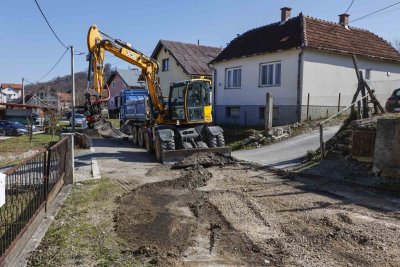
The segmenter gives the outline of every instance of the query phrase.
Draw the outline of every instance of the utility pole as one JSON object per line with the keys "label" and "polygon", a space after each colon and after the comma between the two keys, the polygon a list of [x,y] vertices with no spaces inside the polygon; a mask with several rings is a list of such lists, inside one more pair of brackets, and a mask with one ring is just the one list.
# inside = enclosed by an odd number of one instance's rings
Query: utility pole
{"label": "utility pole", "polygon": [[73,46],[70,46],[71,52],[71,67],[72,85],[72,131],[75,132],[75,86],[74,69],[74,51]]}
{"label": "utility pole", "polygon": [[25,105],[25,94],[24,81],[24,77],[22,77],[22,104]]}

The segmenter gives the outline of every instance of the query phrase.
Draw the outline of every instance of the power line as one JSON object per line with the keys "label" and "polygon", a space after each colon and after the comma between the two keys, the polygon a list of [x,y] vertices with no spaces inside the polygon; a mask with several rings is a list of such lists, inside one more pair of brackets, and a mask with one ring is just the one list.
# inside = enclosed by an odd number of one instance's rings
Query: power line
{"label": "power line", "polygon": [[35,81],[38,82],[45,78],[46,76],[47,78],[47,75],[51,73],[51,72],[59,63],[65,55],[70,48],[71,47],[67,47],[63,54],[62,55],[50,70],[44,75],[39,79]]}
{"label": "power line", "polygon": [[387,9],[396,5],[400,4],[400,2],[397,2],[395,3],[380,9],[372,12],[363,16],[353,20],[348,23],[350,23],[360,20],[375,14]]}
{"label": "power line", "polygon": [[352,0],[352,1],[349,6],[344,13],[347,14],[348,10],[349,11],[353,4],[355,0]]}
{"label": "power line", "polygon": [[[397,2],[395,3],[380,9],[367,14],[363,16],[353,20],[347,23],[349,24],[356,21],[366,18],[366,17],[374,15],[378,13],[394,6],[400,4],[400,2]],[[337,25],[336,23],[331,29],[324,33],[320,34],[320,39],[321,37],[323,38],[327,36],[327,35],[332,33],[336,27]],[[352,1],[347,9],[345,13],[346,14],[347,12],[352,6],[355,0],[352,0]],[[395,11],[393,10],[389,10],[391,11],[386,11],[388,12]]]}
{"label": "power line", "polygon": [[39,10],[46,22],[49,27],[50,28],[54,35],[60,43],[64,48],[68,49],[68,48],[61,40],[55,32],[54,30],[47,19],[42,10],[40,6],[37,1],[38,0],[34,0]]}

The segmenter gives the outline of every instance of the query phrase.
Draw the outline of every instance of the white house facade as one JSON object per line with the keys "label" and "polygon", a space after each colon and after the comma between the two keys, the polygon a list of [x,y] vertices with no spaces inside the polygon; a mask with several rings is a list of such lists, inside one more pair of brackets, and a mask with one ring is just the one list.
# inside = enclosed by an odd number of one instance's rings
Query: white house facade
{"label": "white house facade", "polygon": [[[313,119],[325,116],[327,109],[329,115],[336,113],[340,95],[340,106],[343,107],[350,105],[358,83],[352,57],[348,55],[338,54],[334,54],[317,50],[305,50],[303,58],[302,89],[302,106],[305,107],[307,103],[309,93],[309,116]],[[400,87],[400,62],[391,61],[358,56],[357,60],[358,66],[364,78],[374,91],[378,99],[383,106],[393,90]],[[302,118],[306,119],[306,108],[302,108]],[[327,108],[325,110],[318,109],[322,102]]]}
{"label": "white house facade", "polygon": [[220,124],[264,125],[264,115],[267,93],[272,94],[274,106],[273,121],[275,125],[289,124],[309,118],[314,119],[322,118],[335,114],[340,109],[350,104],[357,87],[357,78],[352,57],[356,54],[358,66],[370,87],[375,90],[378,99],[383,106],[393,90],[400,87],[400,53],[383,39],[368,31],[349,27],[347,14],[340,15],[339,24],[308,17],[301,14],[289,20],[290,8],[282,8],[282,21],[251,30],[237,37],[210,63],[213,69],[214,89],[214,118]]}
{"label": "white house facade", "polygon": [[[273,94],[275,105],[285,106],[285,111],[292,112],[288,109],[295,109],[297,100],[297,64],[299,53],[298,49],[292,49],[284,52],[272,54],[268,54],[231,60],[219,63],[214,65],[214,105],[215,109],[214,116],[216,121],[230,124],[253,125],[262,125],[264,122],[264,115],[266,99],[266,93],[269,92]],[[240,77],[234,77],[240,81],[235,81],[235,86],[229,83],[229,74],[231,70],[240,70]],[[272,78],[268,79],[268,67],[272,72]]]}

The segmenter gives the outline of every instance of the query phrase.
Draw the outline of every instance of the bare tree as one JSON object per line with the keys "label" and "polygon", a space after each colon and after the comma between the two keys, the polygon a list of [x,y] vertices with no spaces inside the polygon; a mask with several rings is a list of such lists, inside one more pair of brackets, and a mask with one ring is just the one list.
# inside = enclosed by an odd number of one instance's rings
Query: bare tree
{"label": "bare tree", "polygon": [[47,109],[46,112],[47,119],[45,125],[46,123],[46,133],[51,133],[53,138],[54,138],[57,131],[58,122],[61,116],[59,110],[55,109]]}

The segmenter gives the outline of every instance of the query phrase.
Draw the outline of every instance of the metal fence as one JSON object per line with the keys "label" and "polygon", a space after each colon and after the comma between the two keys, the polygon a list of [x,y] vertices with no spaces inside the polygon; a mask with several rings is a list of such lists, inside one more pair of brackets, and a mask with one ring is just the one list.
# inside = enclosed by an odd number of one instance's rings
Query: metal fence
{"label": "metal fence", "polygon": [[49,149],[39,152],[10,169],[5,172],[6,178],[5,184],[6,200],[5,204],[0,209],[0,234],[1,238],[0,247],[0,265],[7,255],[35,218],[38,213],[47,207],[49,196],[53,194],[56,184],[62,183],[63,178],[66,172],[66,156],[68,153],[68,138],[66,137],[60,141]]}

